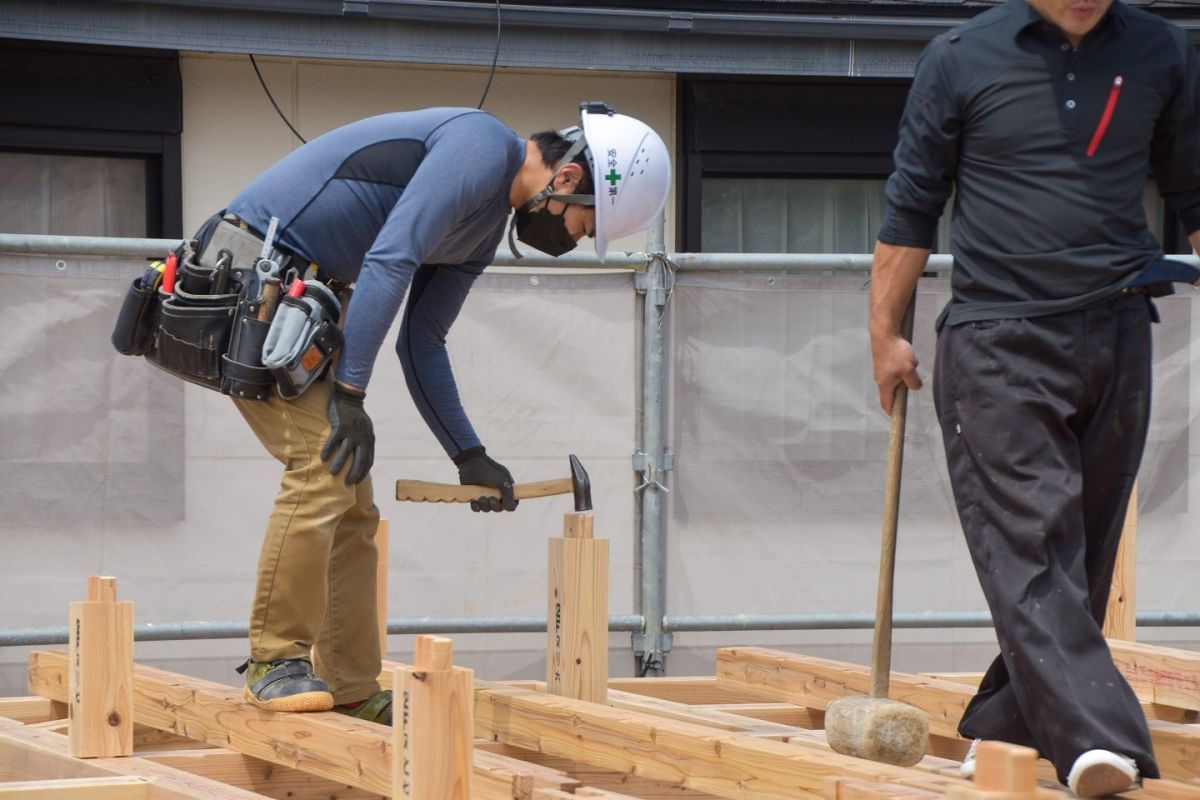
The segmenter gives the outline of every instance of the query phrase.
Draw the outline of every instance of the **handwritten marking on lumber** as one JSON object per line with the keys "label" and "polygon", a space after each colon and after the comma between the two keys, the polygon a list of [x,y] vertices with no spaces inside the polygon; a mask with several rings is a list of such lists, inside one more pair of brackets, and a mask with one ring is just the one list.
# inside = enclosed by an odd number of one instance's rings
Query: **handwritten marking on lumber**
{"label": "handwritten marking on lumber", "polygon": [[405,797],[412,797],[411,774],[411,747],[410,734],[411,693],[407,689],[403,692],[402,709],[402,740],[403,758],[402,767],[403,781],[402,790]]}

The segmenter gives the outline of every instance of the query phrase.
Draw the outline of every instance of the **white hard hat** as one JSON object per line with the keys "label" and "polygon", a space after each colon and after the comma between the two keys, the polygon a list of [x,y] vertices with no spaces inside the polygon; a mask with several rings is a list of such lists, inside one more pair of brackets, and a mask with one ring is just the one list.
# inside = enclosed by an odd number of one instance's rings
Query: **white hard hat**
{"label": "white hard hat", "polygon": [[586,103],[581,106],[581,125],[585,142],[590,154],[595,197],[595,251],[603,261],[610,241],[647,228],[664,208],[672,177],[667,147],[657,133],[640,120],[613,112],[601,103]]}

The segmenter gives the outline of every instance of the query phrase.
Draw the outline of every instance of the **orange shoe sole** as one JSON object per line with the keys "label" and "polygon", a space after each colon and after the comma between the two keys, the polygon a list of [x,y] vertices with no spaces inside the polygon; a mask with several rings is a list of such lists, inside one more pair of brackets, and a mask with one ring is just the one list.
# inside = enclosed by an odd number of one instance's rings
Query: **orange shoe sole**
{"label": "orange shoe sole", "polygon": [[264,701],[255,697],[248,687],[243,692],[244,699],[259,707],[274,711],[289,712],[315,712],[331,710],[334,704],[332,694],[328,692],[305,692]]}

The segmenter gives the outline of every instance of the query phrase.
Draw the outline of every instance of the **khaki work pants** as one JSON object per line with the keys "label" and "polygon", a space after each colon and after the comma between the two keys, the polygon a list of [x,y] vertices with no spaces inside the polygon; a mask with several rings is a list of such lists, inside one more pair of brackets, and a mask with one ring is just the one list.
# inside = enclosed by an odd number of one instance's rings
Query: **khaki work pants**
{"label": "khaki work pants", "polygon": [[265,448],[284,465],[282,481],[262,546],[250,626],[251,659],[259,661],[305,657],[313,651],[315,672],[328,683],[336,704],[357,702],[379,690],[377,679],[382,664],[377,624],[376,571],[378,557],[375,540],[379,518],[369,475],[356,486],[346,486],[341,476],[332,476],[319,454],[331,430],[326,410],[333,383],[328,375],[295,399],[285,400],[273,393],[268,401],[233,399],[237,407]]}

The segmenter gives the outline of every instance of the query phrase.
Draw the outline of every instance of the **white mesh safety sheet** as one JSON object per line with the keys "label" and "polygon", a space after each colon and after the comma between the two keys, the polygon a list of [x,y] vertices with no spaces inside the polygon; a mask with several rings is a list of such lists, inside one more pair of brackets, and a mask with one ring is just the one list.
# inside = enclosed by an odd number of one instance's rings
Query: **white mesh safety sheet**
{"label": "white mesh safety sheet", "polygon": [[[802,276],[688,272],[679,274],[671,298],[671,438],[675,459],[670,500],[670,612],[779,613],[865,611],[873,610],[889,429],[872,376],[867,328],[868,288],[863,276]],[[1164,321],[1156,326],[1153,423],[1139,480],[1141,514],[1139,608],[1188,609],[1200,606],[1194,581],[1163,584],[1156,577],[1179,570],[1180,558],[1195,568],[1200,549],[1185,532],[1194,528],[1191,473],[1196,469],[1197,354],[1192,334],[1197,306],[1189,293],[1157,301]],[[947,279],[922,279],[918,294],[914,340],[925,388],[910,395],[905,445],[898,552],[897,612],[986,610],[957,522],[931,390],[935,346],[934,319],[950,297]]]}

